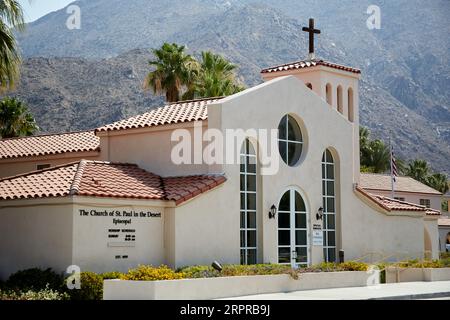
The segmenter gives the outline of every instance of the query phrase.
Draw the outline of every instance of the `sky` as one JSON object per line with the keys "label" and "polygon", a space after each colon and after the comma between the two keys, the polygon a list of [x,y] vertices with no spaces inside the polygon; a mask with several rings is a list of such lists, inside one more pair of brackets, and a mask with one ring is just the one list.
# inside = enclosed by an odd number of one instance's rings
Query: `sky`
{"label": "sky", "polygon": [[31,22],[53,11],[59,10],[59,9],[63,8],[75,0],[18,0],[22,6],[24,11],[25,17],[25,22]]}

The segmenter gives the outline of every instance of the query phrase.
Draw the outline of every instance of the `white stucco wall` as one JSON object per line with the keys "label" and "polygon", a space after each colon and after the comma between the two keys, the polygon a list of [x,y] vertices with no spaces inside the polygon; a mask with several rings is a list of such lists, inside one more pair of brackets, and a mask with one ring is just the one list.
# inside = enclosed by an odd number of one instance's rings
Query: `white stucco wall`
{"label": "white stucco wall", "polygon": [[20,270],[37,267],[44,268],[51,268],[57,272],[64,272],[71,263],[72,259],[72,214],[73,210],[71,204],[52,204],[22,200],[21,205],[16,207],[10,206],[4,206],[0,207],[0,235],[0,278],[5,281],[10,274]]}
{"label": "white stucco wall", "polygon": [[346,259],[356,259],[365,257],[368,261],[386,259],[390,261],[400,260],[412,258],[422,258],[424,254],[424,218],[422,214],[411,213],[410,215],[403,213],[393,213],[395,216],[388,215],[375,207],[366,203],[354,193],[345,193],[347,200],[342,199],[344,213],[342,223],[342,247],[345,252]]}
{"label": "white stucco wall", "polygon": [[202,264],[203,265],[210,265],[215,259],[222,263],[233,264],[239,264],[239,214],[234,214],[230,208],[230,198],[227,197],[228,181],[224,184],[186,203],[179,206],[175,209],[174,233],[175,252],[174,256],[175,260],[168,263],[175,267],[179,267]]}
{"label": "white stucco wall", "polygon": [[[129,130],[115,132],[99,133],[101,141],[100,144],[102,152],[102,156],[107,161],[123,163],[133,163],[146,170],[161,176],[178,176],[207,173],[209,167],[205,164],[194,164],[194,153],[196,149],[192,148],[191,156],[192,164],[176,164],[172,161],[171,154],[173,147],[179,143],[177,141],[171,142],[171,136],[174,130],[178,129],[187,130],[192,139],[194,138],[194,123],[185,123],[177,125],[169,125],[147,129]],[[204,121],[202,126],[206,127],[208,121]]]}
{"label": "white stucco wall", "polygon": [[[313,223],[322,223],[316,220],[315,214],[322,204],[321,160],[323,153],[329,146],[336,150],[339,157],[341,175],[346,177],[343,182],[352,187],[353,179],[353,125],[342,115],[336,111],[330,110],[330,106],[308,89],[298,80],[292,77],[278,79],[266,83],[224,100],[219,104],[209,107],[209,126],[219,125],[220,129],[239,128],[245,129],[256,128],[277,129],[279,122],[284,115],[290,114],[301,123],[305,142],[303,154],[299,164],[294,167],[289,167],[279,158],[279,169],[276,175],[263,176],[259,185],[260,194],[258,216],[262,224],[262,242],[260,246],[263,252],[260,262],[278,263],[277,238],[277,220],[269,219],[267,214],[272,204],[277,206],[283,193],[291,187],[295,188],[302,194],[309,213],[309,227],[311,232]],[[227,214],[234,214],[238,219],[239,213],[239,165],[228,164],[215,170],[223,170],[228,177],[227,186],[221,194],[227,198]],[[310,262],[315,264],[323,260],[322,246],[311,247],[310,256]],[[221,123],[214,123],[212,117],[221,119]],[[312,242],[310,231],[309,241]]]}
{"label": "white stucco wall", "polygon": [[[164,234],[164,208],[144,204],[125,204],[124,202],[106,201],[100,204],[98,199],[88,202],[83,198],[83,204],[75,204],[73,212],[73,264],[77,265],[84,271],[102,272],[111,271],[119,271],[124,272],[141,264],[159,265],[165,263]],[[135,241],[125,241],[126,235],[134,236]],[[106,212],[108,216],[96,216],[94,212]],[[130,222],[129,224],[114,223],[114,219]],[[124,216],[124,212],[133,214],[131,216]],[[149,213],[161,215],[152,217]],[[115,239],[110,236],[117,236]]]}

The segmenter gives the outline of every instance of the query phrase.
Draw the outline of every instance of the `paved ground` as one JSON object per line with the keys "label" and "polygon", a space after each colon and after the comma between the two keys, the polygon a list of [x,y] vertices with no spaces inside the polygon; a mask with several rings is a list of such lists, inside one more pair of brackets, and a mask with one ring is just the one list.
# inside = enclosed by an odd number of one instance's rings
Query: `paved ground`
{"label": "paved ground", "polygon": [[415,282],[392,284],[383,284],[378,287],[358,287],[346,288],[299,291],[287,293],[280,293],[256,295],[239,297],[227,298],[233,300],[322,300],[355,300],[378,299],[439,299],[450,300],[450,281],[439,281],[435,282]]}

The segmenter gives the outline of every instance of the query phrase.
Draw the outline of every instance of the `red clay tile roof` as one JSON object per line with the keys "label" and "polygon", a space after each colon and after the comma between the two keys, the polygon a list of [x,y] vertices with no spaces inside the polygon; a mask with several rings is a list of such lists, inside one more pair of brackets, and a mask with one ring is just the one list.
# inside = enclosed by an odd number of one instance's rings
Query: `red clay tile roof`
{"label": "red clay tile roof", "polygon": [[394,211],[408,211],[423,212],[427,215],[436,216],[440,216],[441,214],[439,211],[425,207],[420,205],[402,201],[382,196],[372,194],[366,191],[358,185],[355,190],[374,203],[383,209],[389,212]]}
{"label": "red clay tile roof", "polygon": [[[366,190],[370,190],[391,191],[391,176],[389,175],[379,174],[361,173],[360,178],[360,186]],[[395,188],[396,191],[402,192],[421,193],[428,194],[443,195],[440,192],[410,177],[397,177]]]}
{"label": "red clay tile roof", "polygon": [[262,74],[269,73],[280,72],[285,71],[308,68],[319,66],[324,66],[337,69],[354,73],[359,74],[362,72],[358,69],[354,68],[333,63],[322,60],[309,60],[311,61],[305,60],[307,61],[299,61],[271,67],[263,69],[261,72]]}
{"label": "red clay tile roof", "polygon": [[80,162],[73,163],[47,169],[32,172],[0,180],[0,200],[56,197],[60,197],[72,195],[85,196],[117,198],[168,200],[174,201],[178,205],[225,182],[225,177],[218,175],[200,175],[196,176],[164,178],[144,170],[133,164],[121,164],[98,161],[81,160]]}
{"label": "red clay tile roof", "polygon": [[96,129],[95,132],[108,131],[130,129],[150,127],[154,126],[186,122],[206,120],[207,118],[207,105],[222,99],[220,98],[209,98],[207,99],[202,99],[178,102],[154,109],[146,113],[127,119],[115,122]]}
{"label": "red clay tile roof", "polygon": [[81,152],[98,151],[100,142],[99,137],[95,136],[94,131],[84,131],[82,132],[74,132],[58,134],[26,137],[0,140],[0,159],[6,159],[23,157],[36,156],[51,155],[72,152]]}
{"label": "red clay tile roof", "polygon": [[219,185],[225,182],[225,177],[220,175],[215,176],[209,176],[206,180],[204,176],[196,176],[176,177],[164,178],[163,181],[167,199],[175,201],[178,204],[207,191],[214,188]]}

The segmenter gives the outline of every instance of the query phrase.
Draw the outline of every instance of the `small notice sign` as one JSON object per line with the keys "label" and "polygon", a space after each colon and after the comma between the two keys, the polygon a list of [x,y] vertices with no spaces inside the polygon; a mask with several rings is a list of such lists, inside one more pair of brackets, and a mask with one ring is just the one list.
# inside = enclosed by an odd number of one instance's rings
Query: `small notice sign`
{"label": "small notice sign", "polygon": [[312,234],[313,238],[313,246],[323,246],[323,233],[322,226],[318,224],[314,224],[313,226],[313,230]]}

